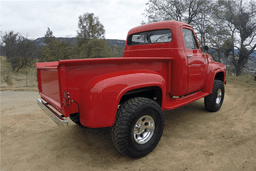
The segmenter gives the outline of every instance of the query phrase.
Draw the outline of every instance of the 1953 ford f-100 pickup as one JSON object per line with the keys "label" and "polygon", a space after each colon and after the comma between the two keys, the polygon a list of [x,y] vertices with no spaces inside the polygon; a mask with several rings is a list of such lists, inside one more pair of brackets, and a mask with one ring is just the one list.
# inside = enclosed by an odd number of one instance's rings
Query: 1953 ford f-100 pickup
{"label": "1953 ford f-100 pickup", "polygon": [[111,138],[116,149],[123,154],[136,158],[143,157],[152,151],[157,145],[162,135],[164,126],[164,121],[163,110],[171,110],[180,107],[204,97],[204,101],[205,107],[208,111],[215,112],[219,110],[224,100],[224,87],[226,72],[225,65],[215,62],[211,56],[202,52],[193,30],[191,26],[182,22],[172,21],[167,21],[143,25],[130,30],[128,34],[123,57],[117,58],[87,59],[63,60],[53,62],[37,63],[38,88],[41,98],[37,99],[39,105],[59,126],[65,126],[69,123],[65,118],[69,117],[74,122],[79,125],[91,128],[111,127]]}

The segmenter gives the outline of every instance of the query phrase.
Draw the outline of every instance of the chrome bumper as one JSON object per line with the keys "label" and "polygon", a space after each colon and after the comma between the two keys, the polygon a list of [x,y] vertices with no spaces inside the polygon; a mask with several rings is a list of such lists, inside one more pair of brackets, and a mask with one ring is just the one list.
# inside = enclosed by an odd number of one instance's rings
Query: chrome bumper
{"label": "chrome bumper", "polygon": [[68,126],[68,121],[62,117],[50,108],[41,100],[43,99],[37,98],[37,102],[40,108],[54,121],[57,125],[61,127],[65,127]]}

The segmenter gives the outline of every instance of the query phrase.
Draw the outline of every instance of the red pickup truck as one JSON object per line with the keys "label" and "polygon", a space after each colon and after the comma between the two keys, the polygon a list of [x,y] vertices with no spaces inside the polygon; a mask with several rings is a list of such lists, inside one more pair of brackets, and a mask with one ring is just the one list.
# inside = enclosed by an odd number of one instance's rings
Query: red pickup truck
{"label": "red pickup truck", "polygon": [[110,132],[113,143],[116,149],[123,154],[133,158],[143,157],[152,151],[157,145],[162,135],[164,126],[164,121],[163,110],[171,110],[180,107],[204,97],[204,104],[207,111],[215,112],[219,110],[224,100],[224,87],[226,72],[225,65],[215,62],[210,55],[203,53],[200,48],[192,27],[185,23],[174,21],[167,21],[148,24],[131,29],[128,34],[123,57],[117,58],[89,59],[62,60],[55,62],[37,63],[38,88],[41,98],[36,99],[39,105],[59,126],[67,126],[68,122],[65,118],[69,117],[74,122],[79,125],[90,128],[111,127]]}

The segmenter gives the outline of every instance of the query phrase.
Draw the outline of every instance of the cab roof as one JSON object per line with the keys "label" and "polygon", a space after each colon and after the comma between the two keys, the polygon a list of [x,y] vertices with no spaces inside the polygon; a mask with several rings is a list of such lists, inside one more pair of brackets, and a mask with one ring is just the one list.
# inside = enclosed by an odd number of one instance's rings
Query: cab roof
{"label": "cab roof", "polygon": [[175,27],[179,27],[184,26],[192,28],[190,25],[179,21],[161,21],[163,22],[158,22],[147,24],[133,28],[128,32],[128,36],[132,34],[153,30],[165,29],[169,29]]}

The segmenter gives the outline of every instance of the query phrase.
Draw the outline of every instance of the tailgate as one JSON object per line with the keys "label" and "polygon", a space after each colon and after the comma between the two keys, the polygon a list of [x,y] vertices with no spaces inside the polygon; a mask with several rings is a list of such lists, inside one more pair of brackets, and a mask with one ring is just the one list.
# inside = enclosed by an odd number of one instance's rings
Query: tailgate
{"label": "tailgate", "polygon": [[60,82],[59,63],[60,62],[48,62],[44,63],[37,63],[37,73],[38,83],[39,95],[40,93],[42,99],[44,100],[56,109],[63,114],[64,114],[61,102],[61,91],[60,86],[61,88]]}

